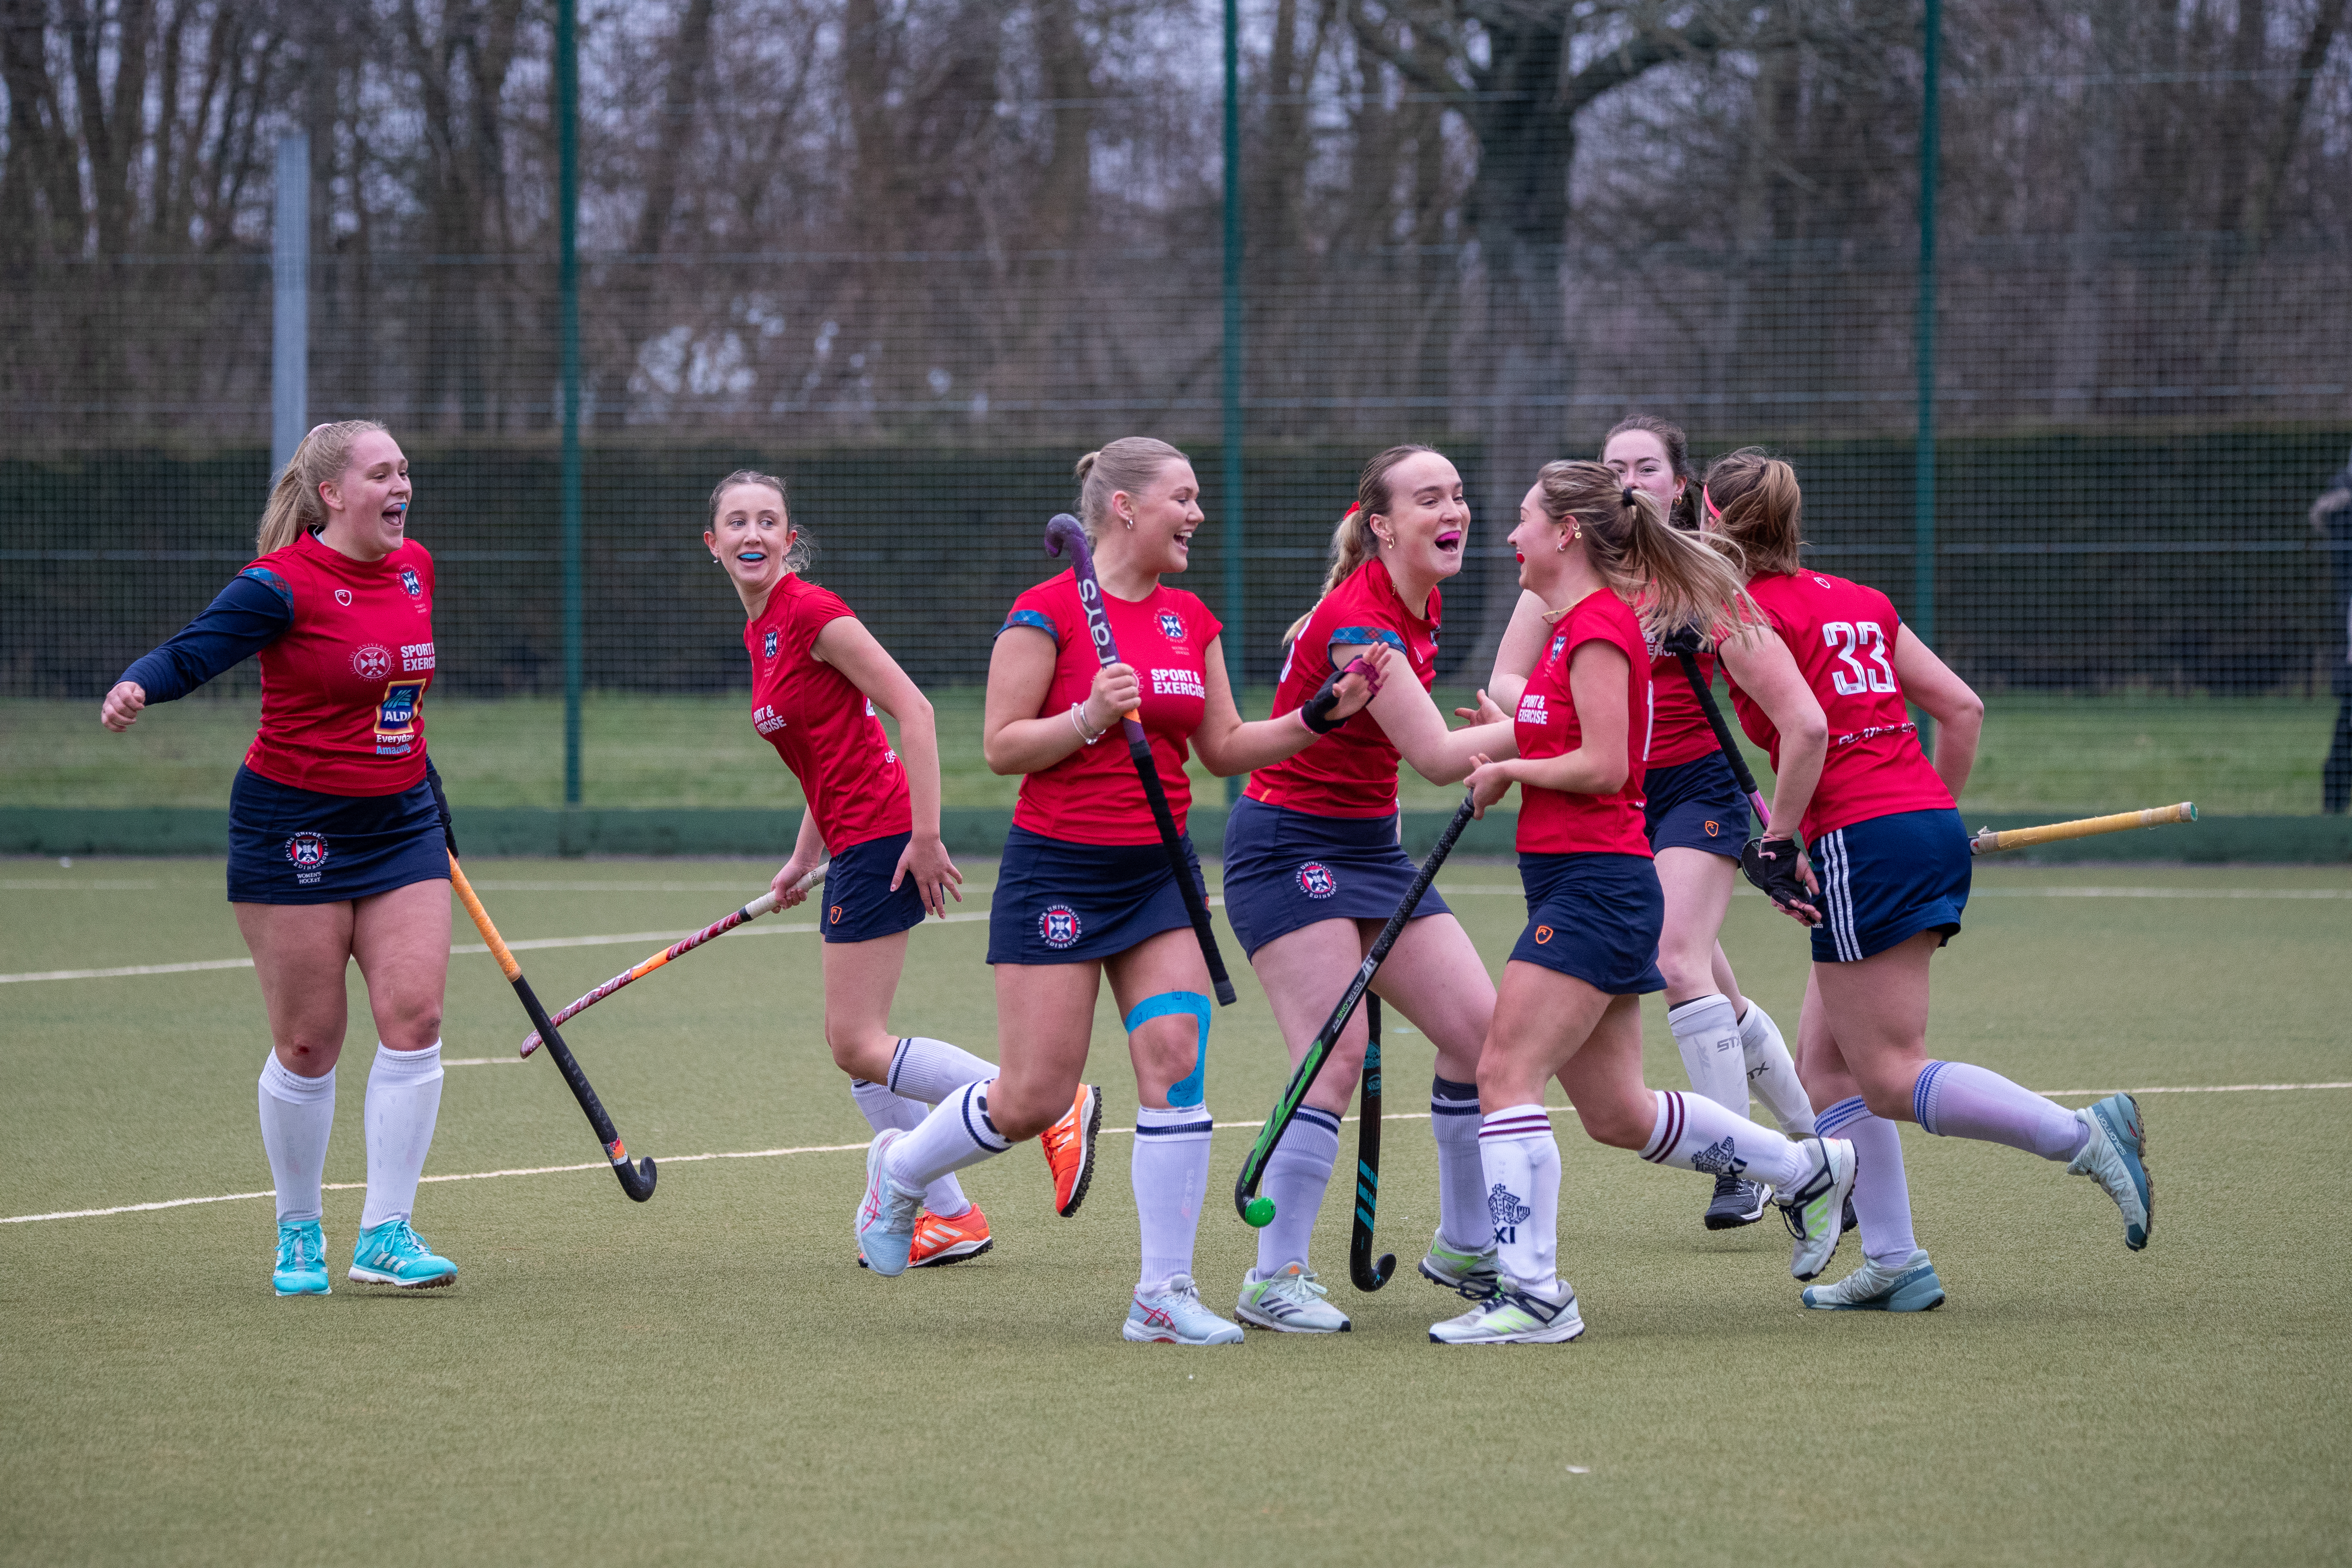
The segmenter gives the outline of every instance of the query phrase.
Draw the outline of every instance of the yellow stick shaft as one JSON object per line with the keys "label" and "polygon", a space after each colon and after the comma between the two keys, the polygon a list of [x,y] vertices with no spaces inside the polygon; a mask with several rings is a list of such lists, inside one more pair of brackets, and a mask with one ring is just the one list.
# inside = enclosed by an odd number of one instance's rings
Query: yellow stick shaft
{"label": "yellow stick shaft", "polygon": [[449,857],[449,868],[453,886],[505,975],[511,982],[520,977],[520,966],[502,940],[479,900],[464,875],[456,856],[452,853]]}
{"label": "yellow stick shaft", "polygon": [[1983,854],[2110,833],[2197,820],[2194,803],[2183,803],[2060,823],[2001,831],[1984,829],[1970,841],[1972,853]]}

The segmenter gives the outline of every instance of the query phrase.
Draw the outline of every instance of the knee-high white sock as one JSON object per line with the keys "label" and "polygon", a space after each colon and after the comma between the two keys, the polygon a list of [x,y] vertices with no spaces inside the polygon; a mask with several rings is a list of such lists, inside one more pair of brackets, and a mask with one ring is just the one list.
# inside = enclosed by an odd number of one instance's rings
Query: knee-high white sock
{"label": "knee-high white sock", "polygon": [[1432,1129],[1438,1153],[1440,1235],[1446,1247],[1462,1253],[1483,1253],[1492,1243],[1492,1223],[1486,1208],[1486,1185],[1480,1150],[1481,1116],[1476,1085],[1433,1077],[1431,1094]]}
{"label": "knee-high white sock", "polygon": [[1735,1115],[1744,1115],[1748,1106],[1742,1043],[1734,1009],[1726,995],[1709,994],[1671,1007],[1667,1016],[1670,1027],[1694,1090]]}
{"label": "knee-high white sock", "polygon": [[1557,1215],[1560,1173],[1559,1152],[1548,1116],[1540,1104],[1527,1104],[1501,1110],[1484,1118],[1479,1140],[1493,1237],[1498,1250],[1501,1271],[1520,1286],[1549,1289],[1557,1283]]}
{"label": "knee-high white sock", "polygon": [[1818,1131],[1822,1136],[1850,1140],[1856,1152],[1856,1177],[1852,1195],[1865,1258],[1884,1267],[1899,1267],[1916,1248],[1897,1125],[1872,1114],[1859,1096],[1838,1101],[1819,1113]]}
{"label": "knee-high white sock", "polygon": [[[876,1133],[894,1128],[910,1131],[929,1117],[930,1107],[892,1093],[887,1087],[861,1079],[851,1080],[852,1100]],[[930,1184],[925,1190],[925,1207],[940,1218],[955,1218],[970,1211],[971,1204],[952,1173]]]}
{"label": "knee-high white sock", "polygon": [[1265,1164],[1260,1188],[1276,1205],[1276,1219],[1258,1232],[1257,1270],[1261,1278],[1269,1277],[1291,1261],[1307,1262],[1310,1237],[1339,1152],[1339,1119],[1334,1113],[1302,1106]]}
{"label": "knee-high white sock", "polygon": [[898,1040],[886,1087],[898,1095],[928,1105],[936,1105],[962,1086],[995,1078],[997,1067],[950,1043],[917,1036]]}
{"label": "knee-high white sock", "polygon": [[1130,1173],[1142,1243],[1139,1292],[1161,1288],[1172,1276],[1192,1274],[1194,1241],[1207,1184],[1213,1122],[1204,1104],[1164,1109],[1139,1107]]}
{"label": "knee-high white sock", "polygon": [[1793,1139],[1809,1135],[1816,1131],[1816,1117],[1785,1043],[1771,1016],[1751,1000],[1738,1026],[1748,1089],[1764,1103],[1785,1135]]}
{"label": "knee-high white sock", "polygon": [[436,1121],[444,1075],[440,1060],[440,1040],[423,1049],[398,1053],[380,1044],[367,1080],[363,1117],[367,1152],[368,1179],[361,1223],[362,1230],[410,1215]]}
{"label": "knee-high white sock", "polygon": [[1740,1117],[1701,1097],[1672,1091],[1654,1091],[1658,1109],[1651,1138],[1641,1151],[1642,1157],[1653,1163],[1714,1174],[1727,1173],[1787,1190],[1812,1170],[1812,1158],[1783,1135]]}
{"label": "knee-high white sock", "polygon": [[2088,1139],[2088,1131],[2068,1110],[1993,1072],[1969,1063],[1930,1060],[1914,1084],[1914,1117],[1931,1134],[1993,1142],[2032,1152],[2052,1161],[2071,1160]]}
{"label": "knee-high white sock", "polygon": [[321,1188],[324,1162],[332,1124],[335,1092],[335,1069],[315,1078],[304,1078],[287,1069],[272,1051],[266,1060],[259,1078],[258,1106],[263,1140],[276,1190],[276,1211],[278,1221],[318,1221],[322,1215]]}
{"label": "knee-high white sock", "polygon": [[884,1157],[887,1173],[902,1186],[927,1192],[940,1178],[1003,1152],[1011,1146],[988,1119],[986,1094],[989,1083],[973,1083],[953,1092],[914,1129],[895,1142]]}

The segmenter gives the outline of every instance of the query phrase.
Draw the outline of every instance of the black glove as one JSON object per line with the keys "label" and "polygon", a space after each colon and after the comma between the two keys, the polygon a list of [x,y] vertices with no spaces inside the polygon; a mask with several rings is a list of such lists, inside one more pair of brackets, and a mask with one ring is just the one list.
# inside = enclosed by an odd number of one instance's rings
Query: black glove
{"label": "black glove", "polygon": [[1811,916],[1811,924],[1822,917],[1799,873],[1799,852],[1795,839],[1789,837],[1760,837],[1748,841],[1741,853],[1741,868],[1748,880],[1781,909]]}
{"label": "black glove", "polygon": [[1695,625],[1686,625],[1676,628],[1665,635],[1660,642],[1661,654],[1677,657],[1685,653],[1696,655],[1706,651],[1706,640],[1699,627]]}
{"label": "black glove", "polygon": [[[1328,734],[1345,723],[1346,720],[1334,720],[1329,717],[1339,701],[1338,686],[1346,676],[1365,663],[1359,658],[1332,672],[1310,700],[1299,710],[1302,721],[1309,730],[1318,735]],[[1367,666],[1363,672],[1377,694],[1378,685]]]}
{"label": "black glove", "polygon": [[459,853],[454,834],[453,819],[441,780],[428,759],[425,771],[425,782],[431,790],[448,853],[455,858]]}

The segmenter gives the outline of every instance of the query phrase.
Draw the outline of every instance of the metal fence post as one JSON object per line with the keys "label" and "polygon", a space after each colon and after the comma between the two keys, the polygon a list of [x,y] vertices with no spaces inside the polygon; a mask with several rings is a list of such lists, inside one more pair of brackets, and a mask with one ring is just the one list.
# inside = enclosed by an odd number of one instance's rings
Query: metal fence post
{"label": "metal fence post", "polygon": [[562,546],[564,699],[564,805],[577,807],[582,797],[583,597],[583,594],[582,458],[580,443],[581,355],[577,247],[578,64],[576,0],[558,0],[554,52],[560,159],[560,266],[562,382],[561,521]]}
{"label": "metal fence post", "polygon": [[[1238,0],[1223,0],[1223,414],[1224,645],[1228,676],[1237,702],[1245,704],[1246,658],[1244,477],[1242,388],[1244,347],[1242,186],[1240,177],[1240,123],[1238,68]],[[1237,774],[1224,780],[1227,805],[1238,800],[1243,781]]]}
{"label": "metal fence post", "polygon": [[298,131],[282,133],[277,146],[272,276],[274,300],[271,403],[272,479],[285,468],[307,431],[307,326],[308,308],[310,155],[307,133]]}
{"label": "metal fence post", "polygon": [[[1937,579],[1935,375],[1937,267],[1936,214],[1939,169],[1940,0],[1925,0],[1922,118],[1919,142],[1918,236],[1919,243],[1917,296],[1915,310],[1915,356],[1917,379],[1915,449],[1915,575],[1911,624],[1917,637],[1932,646],[1936,636]],[[1933,720],[1923,712],[1919,714],[1919,736],[1929,755],[1933,756]]]}

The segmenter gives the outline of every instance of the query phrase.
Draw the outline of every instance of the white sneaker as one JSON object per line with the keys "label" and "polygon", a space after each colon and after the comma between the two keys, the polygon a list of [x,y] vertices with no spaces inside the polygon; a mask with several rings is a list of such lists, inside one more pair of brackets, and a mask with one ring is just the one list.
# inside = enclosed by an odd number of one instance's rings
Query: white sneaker
{"label": "white sneaker", "polygon": [[2073,1113],[2088,1129],[2088,1141],[2067,1167],[2069,1173],[2088,1174],[2116,1202],[2122,1215],[2127,1248],[2137,1251],[2145,1247],[2152,1232],[2153,1183],[2145,1164],[2146,1133],[2135,1097],[2119,1092]]}
{"label": "white sneaker", "polygon": [[1195,1282],[1191,1276],[1177,1274],[1157,1291],[1137,1291],[1122,1330],[1123,1339],[1136,1342],[1161,1342],[1192,1345],[1238,1344],[1244,1338],[1239,1326],[1216,1316],[1201,1302]]}
{"label": "white sneaker", "polygon": [[1237,1304],[1237,1316],[1243,1323],[1279,1331],[1304,1333],[1350,1332],[1350,1319],[1327,1301],[1328,1289],[1320,1285],[1317,1275],[1299,1261],[1292,1261],[1270,1277],[1262,1278],[1254,1268],[1245,1274]]}
{"label": "white sneaker", "polygon": [[1494,1294],[1465,1314],[1433,1325],[1429,1333],[1433,1342],[1454,1344],[1563,1343],[1580,1338],[1585,1328],[1572,1288],[1559,1280],[1552,1290],[1520,1286],[1507,1277],[1502,1277]]}
{"label": "white sneaker", "polygon": [[875,1273],[887,1277],[900,1275],[908,1268],[913,1242],[915,1224],[922,1206],[923,1191],[902,1186],[887,1173],[885,1159],[887,1149],[905,1133],[900,1129],[888,1129],[877,1135],[868,1149],[866,1186],[856,1216],[855,1228],[861,1258]]}
{"label": "white sneaker", "polygon": [[1789,1191],[1773,1194],[1795,1242],[1790,1272],[1800,1281],[1811,1281],[1826,1268],[1843,1233],[1845,1203],[1853,1188],[1856,1169],[1856,1155],[1850,1141],[1815,1136],[1804,1142],[1811,1157],[1811,1170]]}

